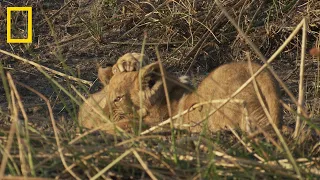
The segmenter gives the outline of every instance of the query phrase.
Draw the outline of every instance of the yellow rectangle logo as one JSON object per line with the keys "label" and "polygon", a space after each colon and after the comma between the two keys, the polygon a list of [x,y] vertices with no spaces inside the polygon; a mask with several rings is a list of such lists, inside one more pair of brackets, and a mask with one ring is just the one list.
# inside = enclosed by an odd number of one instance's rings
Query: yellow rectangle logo
{"label": "yellow rectangle logo", "polygon": [[[32,43],[32,7],[7,7],[7,43]],[[26,11],[28,16],[27,29],[27,38],[25,39],[12,39],[11,32],[11,12],[14,11]]]}

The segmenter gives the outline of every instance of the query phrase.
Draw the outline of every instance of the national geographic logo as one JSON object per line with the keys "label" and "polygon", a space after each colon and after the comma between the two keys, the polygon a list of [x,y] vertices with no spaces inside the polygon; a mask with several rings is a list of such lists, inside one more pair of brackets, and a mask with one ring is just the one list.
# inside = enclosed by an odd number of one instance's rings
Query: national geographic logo
{"label": "national geographic logo", "polygon": [[[32,7],[7,7],[7,43],[32,43]],[[11,30],[12,30],[11,20],[11,16],[13,11],[22,11],[27,12],[27,17],[28,15],[27,22],[27,37],[23,39],[14,39],[12,38],[12,34]]]}

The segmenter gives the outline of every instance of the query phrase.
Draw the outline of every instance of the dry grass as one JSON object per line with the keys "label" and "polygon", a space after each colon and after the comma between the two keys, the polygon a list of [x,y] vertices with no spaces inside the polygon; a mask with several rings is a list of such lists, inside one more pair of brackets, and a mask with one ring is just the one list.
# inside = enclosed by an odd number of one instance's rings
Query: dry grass
{"label": "dry grass", "polygon": [[[320,101],[320,57],[313,57],[305,51],[319,45],[320,19],[320,1],[257,1],[251,0],[223,1],[221,6],[218,1],[171,1],[143,2],[103,0],[41,1],[14,0],[0,2],[0,68],[1,76],[0,97],[0,149],[1,159],[0,176],[7,179],[29,177],[65,179],[200,179],[228,178],[245,179],[251,178],[260,179],[290,178],[295,179],[315,179],[320,177],[319,167]],[[215,134],[204,133],[196,135],[174,129],[168,133],[146,133],[139,135],[140,129],[129,135],[110,136],[98,131],[85,132],[78,127],[77,112],[81,99],[74,90],[75,86],[83,95],[101,88],[95,82],[97,74],[95,65],[112,63],[125,52],[140,52],[142,48],[151,59],[159,59],[159,53],[164,67],[175,73],[191,75],[195,80],[194,85],[209,71],[223,63],[251,59],[257,62],[269,61],[263,68],[272,68],[273,73],[282,84],[282,103],[284,107],[284,124],[299,131],[286,133],[279,131],[275,137],[264,133],[260,136],[241,134],[237,132],[222,132]],[[34,39],[32,44],[5,44],[6,25],[5,10],[9,6],[33,6]],[[23,13],[15,13],[12,20],[16,25],[11,29],[15,36],[22,37],[25,32],[24,20],[27,16]],[[247,51],[252,56],[246,57]],[[91,85],[89,89],[84,84]],[[298,117],[300,123],[296,123]]]}

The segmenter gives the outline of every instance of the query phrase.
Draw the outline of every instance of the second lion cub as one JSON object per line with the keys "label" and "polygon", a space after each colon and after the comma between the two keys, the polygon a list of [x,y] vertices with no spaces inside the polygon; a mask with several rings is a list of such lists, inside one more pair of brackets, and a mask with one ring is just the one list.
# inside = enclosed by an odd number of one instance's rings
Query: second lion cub
{"label": "second lion cub", "polygon": [[[258,127],[265,128],[270,125],[269,121],[265,113],[257,96],[257,93],[252,83],[246,86],[234,99],[242,101],[242,103],[229,102],[213,114],[207,115],[221,104],[217,103],[208,103],[208,101],[226,99],[247,81],[251,76],[250,70],[247,63],[239,62],[222,65],[213,71],[202,81],[194,92],[190,92],[174,84],[174,82],[167,80],[169,91],[170,106],[172,110],[172,115],[177,115],[178,113],[189,109],[196,104],[203,103],[201,107],[184,115],[174,124],[189,125],[189,130],[193,132],[198,132],[202,131],[203,127],[207,127],[210,131],[216,131],[229,128],[237,128],[247,132]],[[115,74],[110,80],[109,84],[108,97],[114,116],[130,119],[131,115],[142,109],[148,110],[144,116],[144,123],[153,126],[166,119],[169,118],[167,105],[158,63],[154,63],[146,66],[141,69],[141,82],[139,79],[139,72],[127,72]],[[268,71],[264,69],[256,78],[259,93],[260,93],[274,124],[279,127],[281,121],[281,115],[282,109],[279,103],[279,89],[278,85]],[[252,71],[256,72],[261,66],[257,64],[252,64]],[[140,99],[144,107],[140,107]],[[118,83],[125,80],[126,83]],[[246,108],[242,105],[246,103]]]}

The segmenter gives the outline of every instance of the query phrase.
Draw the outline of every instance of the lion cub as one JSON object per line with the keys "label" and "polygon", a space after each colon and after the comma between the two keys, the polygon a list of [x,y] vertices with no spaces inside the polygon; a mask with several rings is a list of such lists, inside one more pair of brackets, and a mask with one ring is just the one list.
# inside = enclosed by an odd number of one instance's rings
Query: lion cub
{"label": "lion cub", "polygon": [[[112,67],[100,68],[98,70],[98,77],[100,81],[105,87],[100,91],[91,95],[86,101],[88,103],[83,103],[79,109],[78,118],[80,125],[86,128],[91,129],[103,125],[107,122],[102,115],[106,115],[107,114],[105,110],[109,101],[107,99],[108,85],[109,81],[113,75],[122,72],[126,72],[135,71],[139,70],[140,66],[140,62],[139,61],[141,57],[143,64],[146,60],[146,56],[140,53],[127,53],[118,59],[116,63]],[[128,122],[125,120],[116,123],[116,125],[123,129],[128,128]],[[112,134],[114,131],[114,126],[109,125],[102,129]],[[121,83],[126,83],[124,82],[118,82]]]}
{"label": "lion cub", "polygon": [[[243,84],[251,77],[250,70],[247,63],[241,62],[236,62],[220,66],[213,71],[201,82],[196,90],[192,92],[186,90],[173,81],[167,80],[171,111],[173,116],[181,112],[189,109],[196,104],[202,103],[202,106],[184,115],[174,123],[180,125],[189,125],[190,132],[200,132],[205,127],[214,132],[222,129],[233,128],[240,129],[247,132],[258,127],[265,128],[269,127],[270,123],[258,99],[256,91],[252,83],[246,86],[234,99],[243,103],[229,102],[209,117],[208,113],[220,106],[221,102],[210,103],[210,101],[215,100],[227,99]],[[159,66],[156,62],[141,68],[141,82],[139,79],[139,72],[127,72],[115,74],[110,80],[107,94],[110,101],[110,108],[115,116],[130,120],[136,111],[147,110],[144,114],[144,123],[151,126],[169,118],[168,111],[162,79],[159,74]],[[279,89],[278,85],[268,71],[264,69],[256,78],[259,91],[275,125],[280,126],[282,108],[279,103]],[[261,66],[257,64],[252,64],[252,71],[256,72]],[[126,83],[118,83],[124,81]],[[139,102],[142,98],[142,103]]]}

